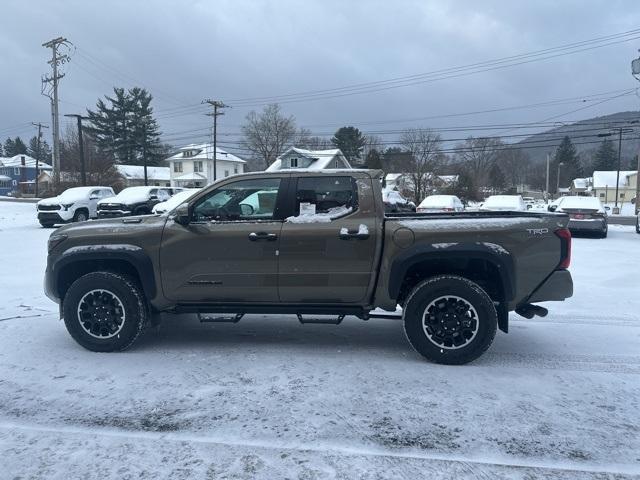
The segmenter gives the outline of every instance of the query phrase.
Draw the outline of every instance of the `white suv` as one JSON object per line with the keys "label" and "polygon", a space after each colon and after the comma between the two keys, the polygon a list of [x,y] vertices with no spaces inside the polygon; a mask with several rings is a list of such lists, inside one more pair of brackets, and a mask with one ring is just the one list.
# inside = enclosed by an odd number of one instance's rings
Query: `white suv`
{"label": "white suv", "polygon": [[77,187],[68,189],[58,196],[41,200],[37,204],[38,220],[42,226],[46,228],[51,227],[55,224],[84,221],[90,218],[97,218],[97,204],[99,200],[115,196],[115,193],[112,188],[99,186],[90,186],[85,187]]}

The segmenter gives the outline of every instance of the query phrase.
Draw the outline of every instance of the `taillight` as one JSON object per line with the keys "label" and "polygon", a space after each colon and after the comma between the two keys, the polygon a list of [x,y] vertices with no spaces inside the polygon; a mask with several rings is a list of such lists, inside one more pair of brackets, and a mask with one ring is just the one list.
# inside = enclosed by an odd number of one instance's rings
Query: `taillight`
{"label": "taillight", "polygon": [[448,212],[454,212],[455,210],[455,209],[450,207],[447,207],[443,208],[443,211]]}
{"label": "taillight", "polygon": [[566,228],[555,230],[555,234],[561,239],[561,256],[560,261],[557,267],[559,269],[565,269],[569,268],[571,260],[571,232]]}

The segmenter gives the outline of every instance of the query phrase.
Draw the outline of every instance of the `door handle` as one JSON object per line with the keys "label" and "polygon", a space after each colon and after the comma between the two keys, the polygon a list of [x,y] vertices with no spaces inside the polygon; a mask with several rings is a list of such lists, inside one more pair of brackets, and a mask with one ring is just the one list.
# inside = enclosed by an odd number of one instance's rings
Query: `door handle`
{"label": "door handle", "polygon": [[261,240],[268,241],[274,241],[277,239],[277,235],[273,233],[261,232],[251,232],[248,236],[249,240],[252,241],[257,241]]}
{"label": "door handle", "polygon": [[342,230],[341,232],[340,230],[339,238],[342,240],[365,240],[369,238],[369,233],[360,233],[357,231],[346,231]]}

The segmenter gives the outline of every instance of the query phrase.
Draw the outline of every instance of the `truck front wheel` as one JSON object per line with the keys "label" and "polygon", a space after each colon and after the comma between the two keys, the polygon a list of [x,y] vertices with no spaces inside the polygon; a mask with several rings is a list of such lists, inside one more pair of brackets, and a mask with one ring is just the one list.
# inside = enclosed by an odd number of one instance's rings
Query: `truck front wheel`
{"label": "truck front wheel", "polygon": [[497,312],[491,299],[479,285],[463,277],[452,275],[440,275],[428,279],[417,285],[407,299],[404,309],[404,323],[406,336],[415,350],[429,360],[437,363],[453,365],[465,364],[478,358],[489,348],[495,336],[497,325]]}
{"label": "truck front wheel", "polygon": [[132,346],[143,330],[148,320],[148,310],[143,293],[138,283],[131,277],[117,273],[102,271],[87,274],[79,278],[70,286],[63,300],[63,314],[66,327],[71,336],[82,346],[91,351],[104,352],[120,351]]}

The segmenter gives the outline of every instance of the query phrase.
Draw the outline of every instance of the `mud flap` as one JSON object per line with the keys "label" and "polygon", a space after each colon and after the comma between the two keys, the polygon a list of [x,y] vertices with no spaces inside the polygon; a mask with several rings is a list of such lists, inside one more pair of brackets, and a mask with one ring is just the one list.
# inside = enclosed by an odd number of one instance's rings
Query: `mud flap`
{"label": "mud flap", "polygon": [[499,303],[495,305],[498,318],[498,328],[503,332],[508,334],[509,319],[508,315],[508,311],[505,303]]}

